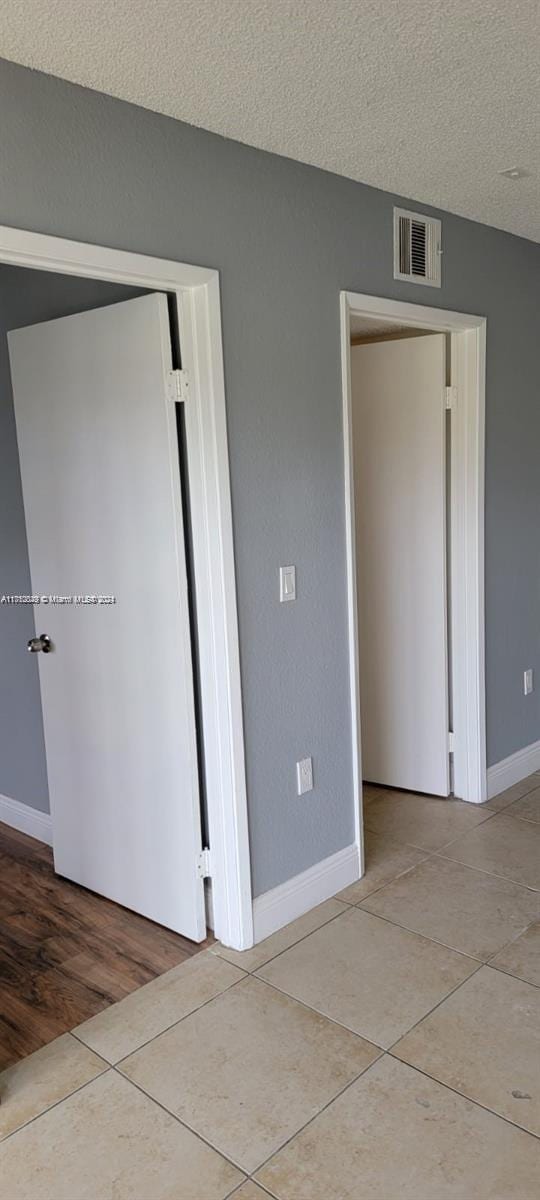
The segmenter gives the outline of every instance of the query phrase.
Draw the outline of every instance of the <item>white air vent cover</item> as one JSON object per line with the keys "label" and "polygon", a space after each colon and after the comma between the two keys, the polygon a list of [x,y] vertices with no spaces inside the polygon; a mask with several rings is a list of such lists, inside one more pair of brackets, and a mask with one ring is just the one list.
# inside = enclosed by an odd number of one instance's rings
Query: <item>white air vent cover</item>
{"label": "white air vent cover", "polygon": [[436,287],[441,287],[441,221],[415,212],[394,208],[394,278]]}

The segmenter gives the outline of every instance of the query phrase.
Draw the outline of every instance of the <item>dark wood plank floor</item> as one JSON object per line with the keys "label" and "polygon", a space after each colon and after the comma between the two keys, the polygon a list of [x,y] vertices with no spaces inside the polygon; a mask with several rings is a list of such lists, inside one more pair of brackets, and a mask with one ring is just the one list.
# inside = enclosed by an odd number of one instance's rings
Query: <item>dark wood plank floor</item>
{"label": "dark wood plank floor", "polygon": [[212,939],[198,945],[54,874],[51,848],[0,823],[0,1070],[43,1045],[209,945]]}

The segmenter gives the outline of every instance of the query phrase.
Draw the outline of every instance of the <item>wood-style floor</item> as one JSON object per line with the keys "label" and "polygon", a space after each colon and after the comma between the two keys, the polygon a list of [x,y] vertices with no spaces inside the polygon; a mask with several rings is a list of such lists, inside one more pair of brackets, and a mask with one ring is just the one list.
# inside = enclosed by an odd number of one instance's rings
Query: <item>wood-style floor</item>
{"label": "wood-style floor", "polygon": [[204,948],[212,939],[198,945],[54,874],[51,848],[0,823],[0,1070],[42,1046]]}

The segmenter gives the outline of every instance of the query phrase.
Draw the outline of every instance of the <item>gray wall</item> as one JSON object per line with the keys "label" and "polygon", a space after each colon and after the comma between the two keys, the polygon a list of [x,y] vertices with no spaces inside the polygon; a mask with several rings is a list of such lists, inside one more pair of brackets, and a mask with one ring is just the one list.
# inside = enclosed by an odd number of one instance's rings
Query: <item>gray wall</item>
{"label": "gray wall", "polygon": [[[133,289],[107,283],[0,265],[0,594],[30,594],[31,588],[6,332],[11,329],[102,306],[141,293]],[[48,792],[37,660],[26,651],[27,640],[35,633],[32,607],[0,605],[0,794],[48,812]]]}
{"label": "gray wall", "polygon": [[[339,291],[344,288],[488,315],[487,489],[487,703],[489,763],[493,763],[540,737],[540,690],[527,699],[522,696],[522,669],[534,666],[540,688],[539,604],[540,416],[537,381],[539,246],[450,215],[444,215],[443,288],[429,291],[392,280],[392,196],[294,162],[255,150],[5,62],[0,69],[0,222],[214,267],[221,270],[224,340],[254,892],[261,893],[349,843],[353,838],[348,687],[342,434],[339,347]],[[297,563],[298,602],[284,607],[277,603],[278,564]],[[314,756],[315,790],[302,799],[295,797],[295,760],[310,753]]]}

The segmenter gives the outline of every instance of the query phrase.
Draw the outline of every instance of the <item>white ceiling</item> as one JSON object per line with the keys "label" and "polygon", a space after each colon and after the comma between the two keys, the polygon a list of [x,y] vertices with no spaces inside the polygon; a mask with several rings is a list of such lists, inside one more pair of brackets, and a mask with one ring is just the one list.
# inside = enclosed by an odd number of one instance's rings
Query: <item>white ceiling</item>
{"label": "white ceiling", "polygon": [[[537,0],[102,0],[3,0],[0,12],[0,55],[225,135],[540,241],[540,10]],[[517,183],[497,173],[517,164],[531,174]]]}

